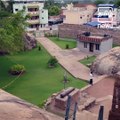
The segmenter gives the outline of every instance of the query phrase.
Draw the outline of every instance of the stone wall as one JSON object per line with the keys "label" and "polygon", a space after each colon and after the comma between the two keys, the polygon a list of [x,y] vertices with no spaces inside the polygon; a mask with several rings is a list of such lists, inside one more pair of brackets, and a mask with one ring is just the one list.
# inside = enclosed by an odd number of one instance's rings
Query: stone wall
{"label": "stone wall", "polygon": [[61,24],[63,25],[59,25],[58,32],[59,30],[59,37],[64,38],[77,38],[78,33],[79,34],[87,31],[92,33],[99,34],[108,34],[113,36],[113,40],[114,44],[119,44],[120,46],[120,31],[118,30],[113,30],[101,29],[89,26],[81,25],[66,24]]}

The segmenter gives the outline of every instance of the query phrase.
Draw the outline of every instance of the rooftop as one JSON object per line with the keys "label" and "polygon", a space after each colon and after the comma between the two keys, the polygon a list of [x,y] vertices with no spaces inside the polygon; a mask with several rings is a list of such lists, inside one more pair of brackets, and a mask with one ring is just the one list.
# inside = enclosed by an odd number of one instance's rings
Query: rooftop
{"label": "rooftop", "polygon": [[99,43],[105,40],[109,40],[110,37],[111,39],[111,36],[109,35],[103,34],[105,35],[97,34],[91,34],[90,32],[86,32],[84,33],[83,33],[79,35],[78,36],[79,41],[91,42],[98,43]]}

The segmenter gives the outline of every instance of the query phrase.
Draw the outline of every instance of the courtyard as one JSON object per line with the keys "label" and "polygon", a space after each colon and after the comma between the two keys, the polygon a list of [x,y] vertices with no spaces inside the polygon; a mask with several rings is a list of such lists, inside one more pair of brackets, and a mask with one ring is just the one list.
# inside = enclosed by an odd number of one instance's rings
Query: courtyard
{"label": "courtyard", "polygon": [[[0,3],[0,72],[0,120],[69,120],[120,120],[120,79],[120,46],[120,36],[118,28],[120,21],[119,17],[120,11],[120,0],[106,0],[108,1],[90,0],[88,4],[84,0],[75,2],[71,1],[71,5],[69,2],[63,0],[62,2],[55,1],[35,0],[33,1],[27,0],[11,1],[1,0]],[[100,25],[106,25],[109,27],[101,29]],[[113,15],[104,15],[105,11]],[[105,21],[107,17],[109,20]],[[103,109],[99,110],[101,106]],[[98,15],[102,12],[101,16]]]}
{"label": "courtyard", "polygon": [[[63,50],[48,39],[46,38],[38,38],[38,40],[47,50],[51,55],[56,56],[56,57],[59,61],[59,63],[67,69],[72,75],[76,75],[79,78],[84,78],[84,80],[89,80],[89,68],[85,65],[89,64],[95,60],[96,56],[92,55],[94,54],[89,54],[78,51],[77,48],[75,48],[71,50]],[[87,94],[96,99],[96,104],[89,109],[84,111],[78,111],[77,114],[77,119],[81,118],[83,120],[96,120],[98,117],[98,113],[100,106],[100,105],[104,105],[105,109],[105,111],[104,116],[105,120],[109,117],[108,116],[111,104],[112,96],[113,93],[114,79],[110,78],[105,75],[101,76],[96,75],[95,74],[93,79],[94,85],[92,86],[89,85],[80,90],[82,91],[82,92]],[[82,61],[81,63],[78,61]],[[48,47],[49,46],[51,47]]]}
{"label": "courtyard", "polygon": [[[48,54],[46,50],[42,47],[42,51],[38,51],[38,48],[34,49],[31,51],[22,52],[14,55],[2,56],[0,58],[0,65],[1,63],[0,72],[0,88],[2,88],[6,91],[23,99],[28,101],[29,102],[37,105],[41,107],[43,104],[44,100],[45,100],[54,93],[59,91],[63,89],[64,87],[63,81],[63,77],[65,72],[65,69],[64,69],[58,64],[56,68],[48,68],[47,63],[51,56]],[[11,76],[8,72],[9,68],[15,64],[20,64],[24,65],[26,69],[26,73],[17,78],[16,76]],[[79,88],[81,88],[87,85],[87,83],[83,81],[77,79],[72,76],[68,73],[67,74],[67,78],[71,81],[65,85],[67,86],[65,87],[71,86]]]}
{"label": "courtyard", "polygon": [[[66,87],[73,86],[71,87],[80,88],[78,89],[83,88],[81,90],[91,96],[95,97],[97,99],[95,100],[103,99],[103,101],[99,101],[97,105],[94,106],[87,111],[80,112],[80,111],[77,112],[77,116],[78,120],[80,117],[80,115],[83,120],[96,120],[100,105],[104,103],[105,109],[105,114],[104,118],[106,119],[108,117],[108,113],[111,105],[111,102],[112,98],[111,97],[107,99],[107,96],[112,96],[114,80],[112,79],[106,78],[103,76],[94,76],[94,83],[96,83],[92,86],[88,85],[87,84],[84,80],[89,80],[89,69],[85,65],[89,64],[89,63],[93,62],[96,57],[91,54],[83,53],[77,50],[77,48],[72,49],[68,50],[64,50],[59,47],[48,39],[46,38],[38,38],[38,43],[39,41],[41,45],[40,45],[42,50],[40,52],[37,48],[30,51],[22,52],[14,55],[2,56],[0,58],[0,62],[1,66],[0,70],[3,71],[0,73],[1,77],[0,79],[1,81],[0,87],[7,91],[8,92],[40,107],[42,107],[44,103],[44,101],[54,93],[60,91],[64,88],[63,79],[64,74],[66,69],[69,73],[67,71],[67,78],[71,81],[66,84]],[[8,71],[11,66],[18,63],[24,65],[26,68],[26,73],[22,75],[18,78],[12,76],[8,74]],[[56,68],[48,68],[47,63],[48,61],[51,57],[51,55],[57,57],[58,61],[63,67],[62,67],[58,64]],[[78,61],[82,61],[81,63]],[[46,50],[44,48],[45,46]],[[43,45],[44,47],[41,46]],[[13,81],[12,83],[10,82]]]}

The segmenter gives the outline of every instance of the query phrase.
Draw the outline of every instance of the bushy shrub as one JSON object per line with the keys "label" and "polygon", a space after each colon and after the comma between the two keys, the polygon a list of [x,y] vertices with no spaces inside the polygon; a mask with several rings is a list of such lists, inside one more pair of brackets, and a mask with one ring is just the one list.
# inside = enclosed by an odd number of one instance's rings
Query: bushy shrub
{"label": "bushy shrub", "polygon": [[41,51],[41,46],[38,46],[38,50]]}
{"label": "bushy shrub", "polygon": [[67,43],[66,45],[66,49],[69,49],[69,45]]}
{"label": "bushy shrub", "polygon": [[49,67],[55,67],[57,65],[58,61],[55,57],[53,57],[49,59],[48,64]]}
{"label": "bushy shrub", "polygon": [[19,75],[25,72],[26,70],[24,66],[19,64],[15,65],[13,65],[10,69],[10,71],[9,69],[10,74],[15,75]]}

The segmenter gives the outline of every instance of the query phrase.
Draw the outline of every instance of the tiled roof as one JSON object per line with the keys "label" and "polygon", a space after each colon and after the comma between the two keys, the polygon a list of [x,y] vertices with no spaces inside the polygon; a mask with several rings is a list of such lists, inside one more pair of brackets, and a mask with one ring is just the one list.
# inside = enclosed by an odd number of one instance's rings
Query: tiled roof
{"label": "tiled roof", "polygon": [[83,35],[78,35],[78,40],[84,42],[88,42],[97,43],[101,43],[101,42],[109,39],[110,37],[111,36],[101,38],[93,37],[91,37]]}
{"label": "tiled roof", "polygon": [[79,36],[79,41],[92,42],[100,43],[102,40],[103,39],[97,38],[92,38],[85,36]]}

